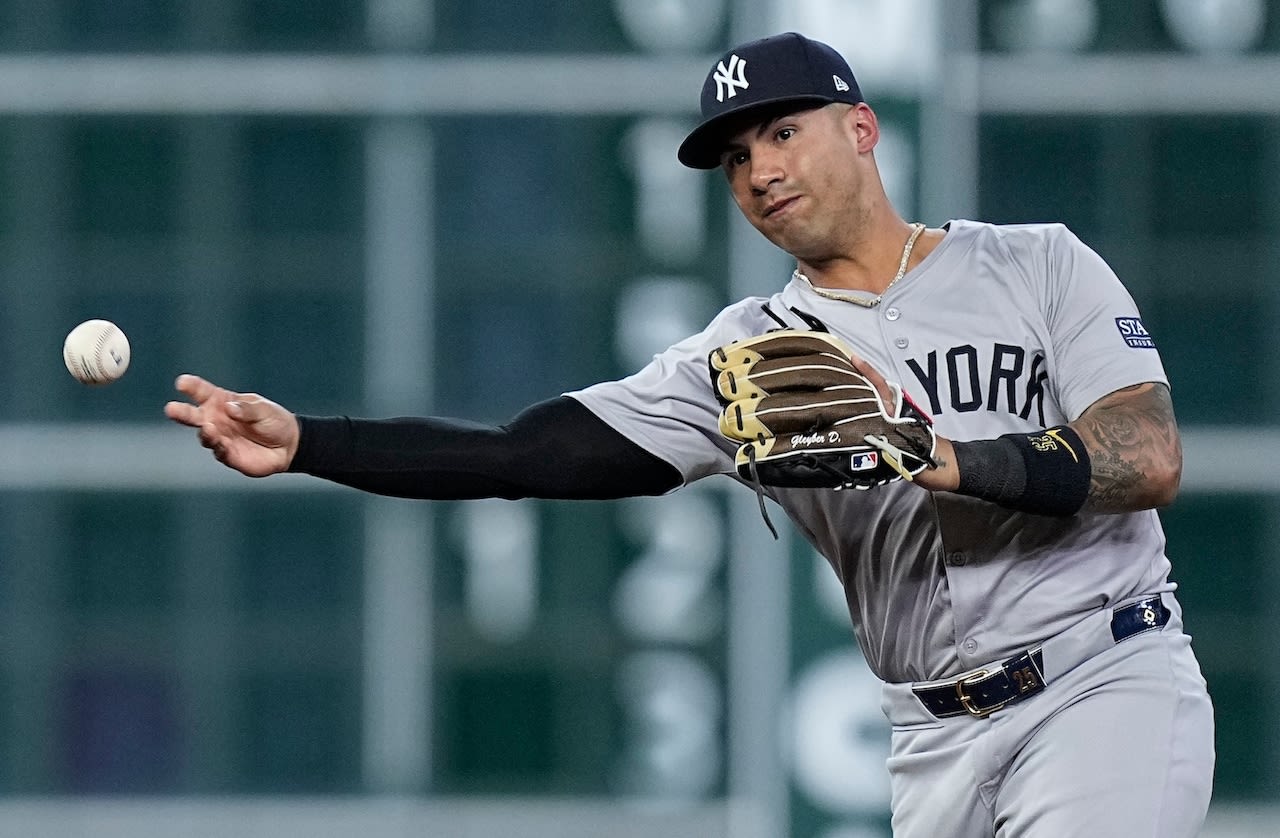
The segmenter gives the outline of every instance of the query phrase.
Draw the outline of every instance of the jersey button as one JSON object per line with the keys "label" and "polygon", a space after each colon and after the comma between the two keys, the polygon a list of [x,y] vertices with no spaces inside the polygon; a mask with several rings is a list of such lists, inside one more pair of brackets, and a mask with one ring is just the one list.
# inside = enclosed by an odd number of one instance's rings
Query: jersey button
{"label": "jersey button", "polygon": [[959,567],[963,567],[967,562],[968,558],[966,553],[962,551],[957,551],[950,553],[947,557],[947,563],[952,566]]}
{"label": "jersey button", "polygon": [[965,651],[971,654],[976,652],[978,645],[976,641],[972,639],[969,639],[964,642],[963,647]]}
{"label": "jersey button", "polygon": [[898,337],[894,342],[895,346],[900,349],[906,349],[909,345],[909,340],[904,337]]}
{"label": "jersey button", "polygon": [[895,307],[890,307],[885,312],[885,317],[890,321],[897,321],[901,316],[901,311]]}

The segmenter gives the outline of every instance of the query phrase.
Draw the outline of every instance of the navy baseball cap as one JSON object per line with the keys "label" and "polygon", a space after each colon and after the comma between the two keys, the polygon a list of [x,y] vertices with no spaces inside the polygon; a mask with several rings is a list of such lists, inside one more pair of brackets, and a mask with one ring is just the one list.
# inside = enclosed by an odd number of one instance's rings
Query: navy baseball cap
{"label": "navy baseball cap", "polygon": [[729,137],[748,123],[752,112],[775,108],[799,110],[837,102],[855,104],[864,101],[858,85],[846,61],[832,47],[794,32],[790,32],[745,43],[727,52],[708,74],[701,90],[701,122],[682,143],[678,152],[679,161],[690,168],[711,169],[720,166],[720,156]]}

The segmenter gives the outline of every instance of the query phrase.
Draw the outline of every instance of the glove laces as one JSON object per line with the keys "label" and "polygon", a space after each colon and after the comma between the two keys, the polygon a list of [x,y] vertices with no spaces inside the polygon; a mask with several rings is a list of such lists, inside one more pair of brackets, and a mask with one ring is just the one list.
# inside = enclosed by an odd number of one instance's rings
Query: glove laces
{"label": "glove laces", "polygon": [[757,498],[761,516],[775,540],[779,540],[779,535],[768,514],[766,506],[763,485],[758,473],[754,446],[750,446],[747,451],[747,455],[752,482]]}

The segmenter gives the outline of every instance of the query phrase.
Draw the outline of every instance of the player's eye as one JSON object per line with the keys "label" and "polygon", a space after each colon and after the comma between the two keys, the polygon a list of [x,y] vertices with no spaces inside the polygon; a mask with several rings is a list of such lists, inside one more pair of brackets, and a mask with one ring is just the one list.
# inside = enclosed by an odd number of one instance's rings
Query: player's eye
{"label": "player's eye", "polygon": [[785,141],[790,139],[795,133],[796,129],[790,126],[779,128],[775,133],[775,137],[780,141]]}
{"label": "player's eye", "polygon": [[746,163],[749,158],[748,153],[743,150],[729,151],[724,155],[723,162],[724,167],[730,170]]}

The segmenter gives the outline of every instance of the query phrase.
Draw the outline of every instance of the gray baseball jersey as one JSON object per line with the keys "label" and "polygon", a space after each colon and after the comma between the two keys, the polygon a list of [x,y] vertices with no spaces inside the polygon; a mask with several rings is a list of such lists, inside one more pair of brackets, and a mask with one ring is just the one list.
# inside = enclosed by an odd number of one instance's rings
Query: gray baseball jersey
{"label": "gray baseball jersey", "polygon": [[[797,328],[809,328],[792,308],[814,316],[891,380],[897,380],[933,418],[939,434],[960,442],[1060,424],[1074,419],[1099,397],[1132,384],[1167,381],[1158,353],[1142,325],[1132,298],[1102,259],[1062,225],[1001,226],[957,220],[936,248],[870,309],[821,296],[795,278],[773,297],[747,299],[726,307],[702,332],[672,346],[634,375],[569,393],[618,431],[677,468],[688,483],[716,473],[734,475],[734,445],[717,431],[719,409],[708,378],[707,355],[718,346],[777,328],[762,303]],[[869,491],[768,489],[770,495],[833,567],[844,586],[857,638],[874,673],[890,683],[946,678],[1022,651],[1109,605],[1140,595],[1172,591],[1161,526],[1156,511],[1060,518],[1027,515],[952,493],[931,493],[901,482]]]}

